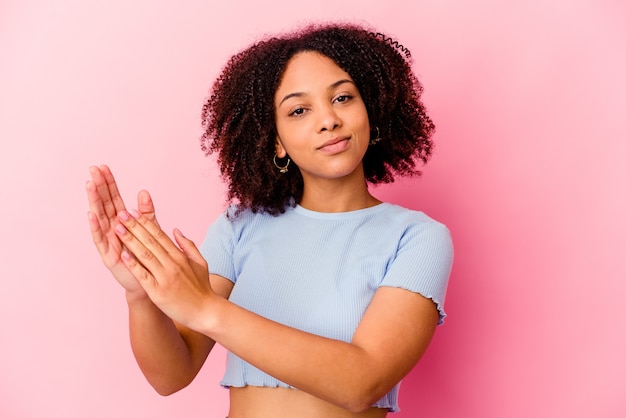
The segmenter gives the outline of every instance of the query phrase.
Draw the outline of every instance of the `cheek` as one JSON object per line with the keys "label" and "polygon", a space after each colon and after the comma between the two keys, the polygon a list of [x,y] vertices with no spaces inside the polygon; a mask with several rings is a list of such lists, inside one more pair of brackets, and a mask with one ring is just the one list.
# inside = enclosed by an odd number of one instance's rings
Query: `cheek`
{"label": "cheek", "polygon": [[278,136],[276,140],[276,149],[279,156],[286,154],[291,154],[298,146],[297,141],[293,141],[297,138],[297,130],[295,130],[290,127],[288,127],[277,125],[277,130]]}
{"label": "cheek", "polygon": [[368,114],[366,108],[364,104],[362,104],[359,109],[355,112],[354,119],[357,123],[359,125],[365,130],[369,131],[370,129],[369,119]]}
{"label": "cheek", "polygon": [[310,140],[312,126],[309,121],[313,118],[308,118],[300,120],[293,120],[278,122],[276,125],[278,136],[283,147],[289,150],[296,149],[302,145],[307,144]]}

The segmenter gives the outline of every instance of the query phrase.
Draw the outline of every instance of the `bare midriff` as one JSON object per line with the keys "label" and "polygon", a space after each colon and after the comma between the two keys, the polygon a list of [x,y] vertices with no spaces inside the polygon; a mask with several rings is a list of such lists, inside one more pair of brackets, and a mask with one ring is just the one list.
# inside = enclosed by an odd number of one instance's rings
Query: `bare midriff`
{"label": "bare midriff", "polygon": [[230,388],[230,405],[229,418],[312,418],[383,418],[387,416],[387,409],[371,408],[364,412],[354,413],[334,405],[301,391],[293,389],[245,386],[241,388]]}

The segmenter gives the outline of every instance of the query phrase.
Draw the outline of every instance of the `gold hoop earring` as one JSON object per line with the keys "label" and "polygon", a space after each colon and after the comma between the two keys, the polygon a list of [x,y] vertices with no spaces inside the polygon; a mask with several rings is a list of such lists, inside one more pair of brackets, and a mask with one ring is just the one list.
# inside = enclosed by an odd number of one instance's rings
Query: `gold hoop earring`
{"label": "gold hoop earring", "polygon": [[287,161],[285,165],[283,166],[279,166],[276,160],[277,158],[277,154],[275,154],[273,158],[273,162],[276,167],[277,168],[278,168],[280,173],[283,174],[288,172],[288,167],[290,163],[290,160],[287,156]]}
{"label": "gold hoop earring", "polygon": [[371,138],[369,142],[369,145],[374,145],[381,141],[382,139],[380,136],[380,131],[378,127],[376,126],[375,128],[377,133],[375,137],[376,138]]}

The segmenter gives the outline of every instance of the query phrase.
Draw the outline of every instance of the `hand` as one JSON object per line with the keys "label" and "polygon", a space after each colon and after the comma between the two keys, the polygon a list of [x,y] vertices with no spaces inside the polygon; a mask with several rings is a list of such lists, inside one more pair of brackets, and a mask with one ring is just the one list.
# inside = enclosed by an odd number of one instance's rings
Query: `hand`
{"label": "hand", "polygon": [[121,258],[127,268],[134,276],[153,302],[170,318],[192,329],[198,329],[199,322],[204,316],[200,314],[209,306],[216,295],[210,287],[208,265],[193,242],[184,237],[178,229],[173,230],[176,245],[161,229],[156,222],[145,215],[134,210],[121,211],[117,214],[119,222],[113,229],[125,247],[121,253]]}
{"label": "hand", "polygon": [[[87,182],[86,189],[89,202],[89,208],[88,217],[93,241],[105,265],[109,269],[120,284],[125,288],[129,295],[141,296],[146,294],[131,272],[121,260],[123,245],[114,231],[115,226],[119,223],[117,216],[121,211],[125,211],[125,206],[112,173],[107,165],[90,167],[91,180]],[[156,219],[152,200],[148,192],[140,191],[137,198],[139,211],[156,223]]]}

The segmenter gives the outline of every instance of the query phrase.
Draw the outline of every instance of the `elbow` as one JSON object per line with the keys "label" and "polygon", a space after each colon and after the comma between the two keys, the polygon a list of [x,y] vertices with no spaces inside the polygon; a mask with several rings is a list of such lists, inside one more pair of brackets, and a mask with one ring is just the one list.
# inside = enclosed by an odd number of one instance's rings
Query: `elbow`
{"label": "elbow", "polygon": [[350,412],[355,414],[359,414],[369,410],[376,401],[371,401],[368,399],[363,398],[361,399],[354,399],[349,401],[344,405],[344,409],[348,410]]}
{"label": "elbow", "polygon": [[149,372],[143,369],[142,370],[144,376],[152,388],[160,395],[165,397],[173,394],[185,388],[193,381],[196,374],[184,373],[181,367],[177,373]]}
{"label": "elbow", "polygon": [[153,386],[153,387],[158,394],[164,397],[169,396],[179,391],[180,389],[165,387]]}
{"label": "elbow", "polygon": [[370,409],[384,394],[378,396],[378,391],[374,390],[367,390],[365,391],[358,391],[347,396],[343,405],[342,404],[343,408],[353,413],[358,414],[362,413]]}
{"label": "elbow", "polygon": [[356,403],[351,403],[346,409],[350,412],[356,414],[364,413],[365,412],[371,408],[373,403],[369,403],[355,402]]}
{"label": "elbow", "polygon": [[151,381],[149,382],[155,391],[160,395],[164,397],[169,396],[181,390],[186,387],[189,383],[179,383],[164,381],[159,382],[157,381]]}

